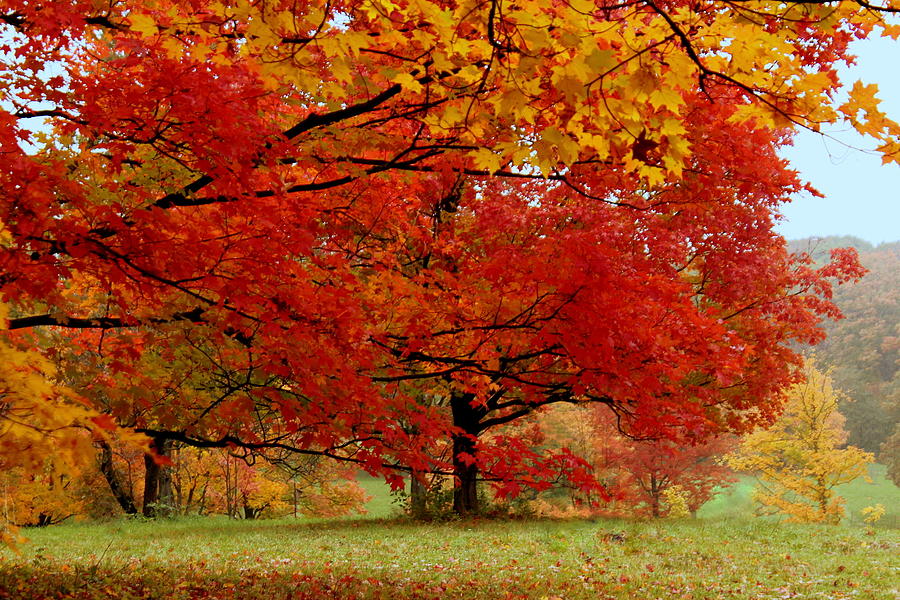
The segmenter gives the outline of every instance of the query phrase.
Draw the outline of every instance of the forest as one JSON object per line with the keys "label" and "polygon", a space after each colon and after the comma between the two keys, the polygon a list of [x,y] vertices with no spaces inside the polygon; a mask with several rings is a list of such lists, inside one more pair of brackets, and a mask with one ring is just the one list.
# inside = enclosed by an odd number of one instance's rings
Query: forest
{"label": "forest", "polygon": [[[549,584],[525,574],[502,593],[520,598],[631,597],[770,597],[785,586],[832,586],[876,599],[890,577],[884,559],[898,544],[898,243],[873,246],[853,237],[786,241],[776,230],[783,206],[802,193],[818,193],[780,156],[796,131],[848,127],[865,137],[890,170],[900,165],[900,124],[880,109],[877,84],[843,80],[855,40],[900,35],[895,1],[774,2],[551,0],[345,0],[176,0],[35,2],[0,0],[0,545],[0,598],[259,597],[268,582],[290,597],[490,597],[502,594],[468,548],[467,531],[497,551],[496,564],[557,573]],[[436,574],[401,583],[414,566],[386,553],[429,534],[448,539],[420,541]],[[771,538],[786,557],[770,580],[752,582],[758,536]],[[704,527],[715,503],[738,489],[745,495],[735,526]],[[681,563],[717,565],[690,580],[659,540],[665,538],[696,550]],[[254,540],[223,555],[197,549],[216,540],[229,549],[241,535]],[[307,554],[281,549],[285,530],[311,545]],[[348,564],[335,561],[361,543],[372,552]],[[802,545],[809,531],[821,531],[827,552]],[[359,516],[390,500],[397,506],[373,519]],[[790,571],[790,555],[803,557],[802,578]],[[455,544],[469,562],[448,567]]]}
{"label": "forest", "polygon": [[822,361],[833,368],[836,384],[851,400],[841,406],[840,411],[847,419],[848,443],[877,454],[883,447],[882,462],[896,466],[900,402],[898,327],[900,320],[900,307],[896,295],[900,287],[900,243],[886,243],[875,246],[856,238],[826,238],[816,240],[792,241],[791,247],[808,249],[821,256],[833,247],[842,246],[858,248],[861,262],[868,270],[867,275],[855,285],[835,290],[835,301],[841,308],[845,319],[825,324],[827,339],[814,350]]}

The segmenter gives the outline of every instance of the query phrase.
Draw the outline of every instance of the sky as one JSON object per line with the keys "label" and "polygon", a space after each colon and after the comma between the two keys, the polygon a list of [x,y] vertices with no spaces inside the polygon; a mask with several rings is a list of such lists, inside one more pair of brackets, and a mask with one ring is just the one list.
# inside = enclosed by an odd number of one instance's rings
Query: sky
{"label": "sky", "polygon": [[[882,165],[881,156],[858,149],[872,149],[874,144],[844,127],[835,127],[828,131],[836,140],[809,132],[799,132],[792,147],[781,153],[804,178],[827,197],[822,199],[804,193],[782,209],[785,218],[776,229],[789,239],[835,235],[853,235],[874,244],[900,240],[900,164]],[[855,43],[853,49],[858,58],[858,65],[842,71],[842,79],[849,85],[858,78],[865,83],[877,83],[883,111],[896,120],[900,120],[900,41],[878,39]]]}

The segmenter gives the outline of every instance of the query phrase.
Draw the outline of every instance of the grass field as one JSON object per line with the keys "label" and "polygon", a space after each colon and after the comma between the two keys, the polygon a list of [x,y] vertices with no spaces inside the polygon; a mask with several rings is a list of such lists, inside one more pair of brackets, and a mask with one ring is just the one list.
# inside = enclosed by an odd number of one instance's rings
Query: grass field
{"label": "grass field", "polygon": [[859,525],[858,515],[839,526],[796,525],[749,517],[751,480],[743,481],[702,509],[697,519],[646,522],[613,520],[455,521],[425,524],[384,517],[398,512],[382,482],[365,476],[359,480],[372,496],[366,518],[334,520],[298,520],[234,521],[218,517],[158,521],[122,520],[103,523],[75,523],[24,532],[30,539],[19,555],[0,549],[0,600],[101,599],[161,600],[426,599],[532,598],[536,600],[769,600],[793,598],[893,600],[900,598],[900,529],[894,527],[900,502],[893,502],[900,490],[883,479],[883,468],[874,468],[874,484],[858,483],[842,488],[851,512],[880,501],[889,511],[877,529]]}
{"label": "grass field", "polygon": [[900,531],[867,532],[865,528],[785,525],[758,520],[636,522],[620,521],[462,521],[430,525],[384,520],[347,520],[327,522],[267,521],[230,521],[219,517],[159,522],[121,521],[102,524],[73,524],[27,532],[32,539],[18,556],[4,550],[0,555],[0,598],[165,599],[413,598],[651,599],[755,599],[812,598],[885,600],[898,597],[897,557],[900,550]]}
{"label": "grass field", "polygon": [[[875,464],[870,466],[869,471],[871,482],[860,479],[837,488],[837,493],[846,499],[846,516],[843,523],[850,525],[863,526],[861,509],[880,503],[885,507],[886,513],[875,526],[879,529],[886,528],[900,529],[900,489],[885,477],[885,465]],[[739,482],[725,489],[698,511],[698,518],[707,520],[738,519],[753,517],[754,507],[751,496],[755,482],[754,477],[740,477]],[[366,506],[367,516],[374,518],[387,518],[398,515],[400,511],[383,480],[366,475],[360,475],[359,482],[372,498]]]}

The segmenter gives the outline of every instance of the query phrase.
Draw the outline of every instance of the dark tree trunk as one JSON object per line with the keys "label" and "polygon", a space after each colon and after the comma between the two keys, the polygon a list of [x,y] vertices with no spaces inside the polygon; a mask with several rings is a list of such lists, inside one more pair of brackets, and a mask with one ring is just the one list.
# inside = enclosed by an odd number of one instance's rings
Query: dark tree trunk
{"label": "dark tree trunk", "polygon": [[102,440],[97,443],[100,449],[99,464],[99,468],[110,488],[112,494],[124,512],[129,515],[137,514],[138,510],[132,494],[124,487],[114,466],[111,446],[105,441]]}
{"label": "dark tree trunk", "polygon": [[145,471],[142,513],[145,517],[152,518],[156,516],[156,506],[158,499],[158,483],[160,467],[151,455],[147,454],[144,457]]}
{"label": "dark tree trunk", "polygon": [[453,436],[453,466],[455,481],[453,504],[453,511],[460,515],[469,515],[477,513],[480,509],[477,491],[478,466],[475,461],[477,450],[477,437],[480,432],[479,424],[484,412],[483,408],[471,406],[474,395],[467,393],[454,393],[451,398],[451,406],[454,425],[463,431]]}
{"label": "dark tree trunk", "polygon": [[478,467],[464,456],[475,457],[475,440],[466,435],[458,435],[453,437],[453,465],[456,482],[454,490],[453,511],[460,515],[468,515],[477,513],[480,507],[478,502],[477,485]]}
{"label": "dark tree trunk", "polygon": [[[165,502],[170,503],[172,498],[171,481],[169,474],[165,472],[163,466],[157,463],[154,457],[149,454],[145,454],[144,459],[145,467],[144,490],[142,512],[145,517],[152,518],[160,515],[160,506]],[[158,456],[166,456],[166,438],[158,437],[151,442],[151,448]]]}

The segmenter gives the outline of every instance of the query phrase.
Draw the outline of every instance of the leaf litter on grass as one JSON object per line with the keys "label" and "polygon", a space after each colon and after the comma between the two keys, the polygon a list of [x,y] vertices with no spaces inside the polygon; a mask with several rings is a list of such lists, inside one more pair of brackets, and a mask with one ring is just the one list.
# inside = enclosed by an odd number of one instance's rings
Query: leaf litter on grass
{"label": "leaf litter on grass", "polygon": [[210,524],[197,520],[178,522],[75,525],[30,532],[32,540],[19,555],[0,554],[0,599],[48,598],[170,600],[304,598],[367,599],[492,598],[633,599],[748,600],[786,598],[816,598],[889,600],[897,597],[897,554],[900,538],[896,530],[882,530],[871,536],[862,529],[808,525],[783,525],[762,521],[674,521],[645,523],[618,521],[465,521],[440,524],[416,524],[404,521],[298,523],[291,520]]}

